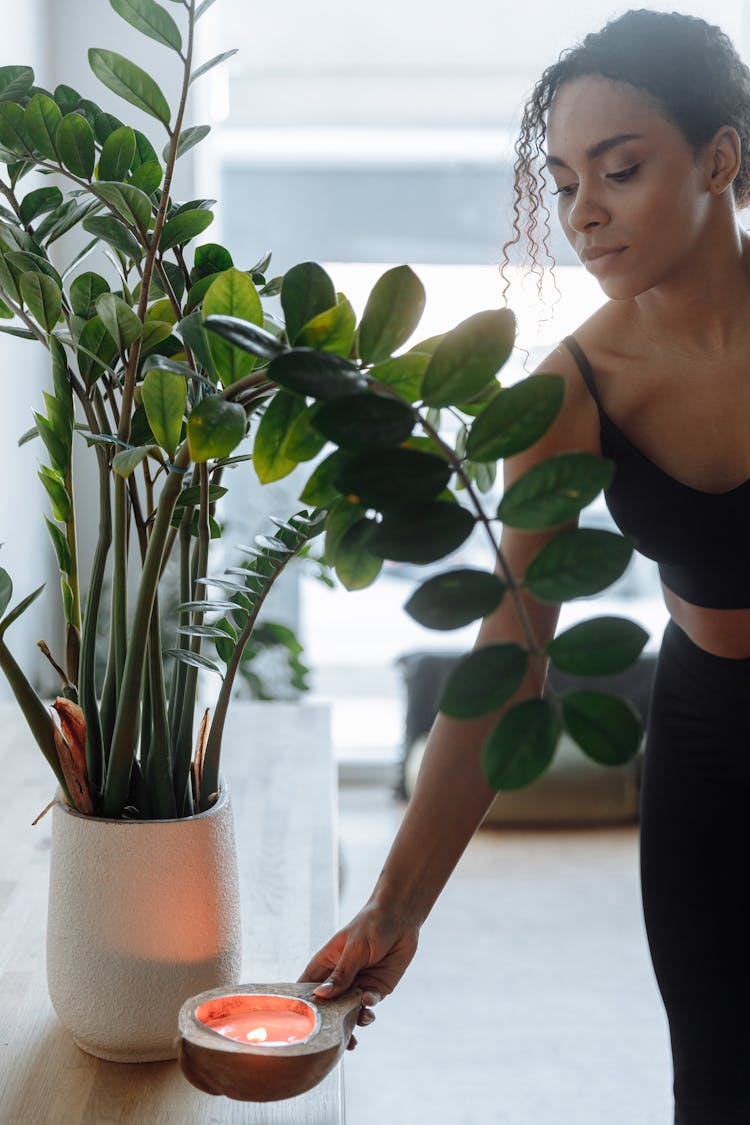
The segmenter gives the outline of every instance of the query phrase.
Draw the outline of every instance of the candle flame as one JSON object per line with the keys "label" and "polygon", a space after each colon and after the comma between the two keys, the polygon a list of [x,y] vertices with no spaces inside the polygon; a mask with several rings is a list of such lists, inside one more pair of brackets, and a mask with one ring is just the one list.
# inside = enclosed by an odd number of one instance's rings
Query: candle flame
{"label": "candle flame", "polygon": [[264,1043],[267,1039],[267,1030],[263,1027],[259,1027],[247,1033],[246,1039],[251,1043]]}

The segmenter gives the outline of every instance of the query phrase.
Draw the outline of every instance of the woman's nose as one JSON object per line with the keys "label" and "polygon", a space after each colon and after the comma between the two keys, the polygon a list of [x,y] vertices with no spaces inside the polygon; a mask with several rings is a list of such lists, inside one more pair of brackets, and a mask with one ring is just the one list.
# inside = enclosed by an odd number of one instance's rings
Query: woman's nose
{"label": "woman's nose", "polygon": [[608,212],[594,196],[590,194],[585,195],[579,190],[574,203],[569,212],[568,221],[572,228],[578,232],[583,232],[605,225],[609,220]]}

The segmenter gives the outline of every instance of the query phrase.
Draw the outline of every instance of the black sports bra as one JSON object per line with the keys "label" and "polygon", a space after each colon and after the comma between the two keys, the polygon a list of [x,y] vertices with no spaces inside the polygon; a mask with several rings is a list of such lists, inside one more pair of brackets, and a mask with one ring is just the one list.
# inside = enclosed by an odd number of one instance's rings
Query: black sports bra
{"label": "black sports bra", "polygon": [[570,336],[564,340],[576,363],[599,411],[601,453],[615,463],[614,478],[604,495],[612,517],[622,533],[632,538],[638,551],[657,561],[663,584],[678,596],[695,605],[711,608],[750,608],[750,479],[727,492],[713,493],[701,491],[674,479],[635,447],[602,408],[591,365],[576,340]]}

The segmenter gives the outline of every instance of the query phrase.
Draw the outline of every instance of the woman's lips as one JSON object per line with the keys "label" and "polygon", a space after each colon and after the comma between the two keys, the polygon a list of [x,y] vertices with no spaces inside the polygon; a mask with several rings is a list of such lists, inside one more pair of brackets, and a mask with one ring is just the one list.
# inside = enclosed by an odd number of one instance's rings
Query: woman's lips
{"label": "woman's lips", "polygon": [[581,257],[586,269],[591,273],[595,275],[606,272],[619,256],[623,254],[627,247],[620,247],[611,249],[599,248],[594,248],[584,249],[581,254]]}

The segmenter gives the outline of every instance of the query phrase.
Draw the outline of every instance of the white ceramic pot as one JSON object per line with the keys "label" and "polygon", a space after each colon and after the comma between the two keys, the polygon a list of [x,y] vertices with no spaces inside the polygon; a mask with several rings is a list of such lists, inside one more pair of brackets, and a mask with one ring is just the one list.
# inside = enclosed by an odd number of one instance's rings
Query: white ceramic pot
{"label": "white ceramic pot", "polygon": [[231,805],[225,782],[219,799],[209,811],[189,818],[161,821],[108,820],[82,816],[59,801],[54,805],[47,942],[47,969],[49,993],[57,1015],[84,1051],[109,1061],[136,1062],[175,1059],[178,1013],[183,1002],[194,994],[239,981],[241,952],[238,868]]}

